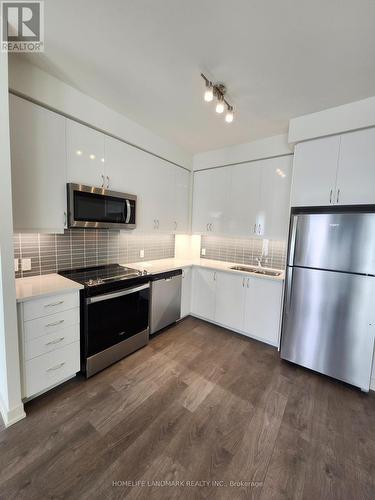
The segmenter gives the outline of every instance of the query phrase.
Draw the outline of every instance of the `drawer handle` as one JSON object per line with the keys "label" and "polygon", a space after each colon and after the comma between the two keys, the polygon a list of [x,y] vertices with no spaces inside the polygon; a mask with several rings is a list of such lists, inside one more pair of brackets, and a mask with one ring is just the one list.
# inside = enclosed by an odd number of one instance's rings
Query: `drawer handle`
{"label": "drawer handle", "polygon": [[61,368],[65,365],[65,362],[63,362],[53,367],[47,369],[46,372],[53,371],[54,371]]}
{"label": "drawer handle", "polygon": [[62,301],[60,301],[44,305],[44,307],[51,307],[63,304],[64,303],[63,299]]}
{"label": "drawer handle", "polygon": [[57,344],[63,341],[65,337],[62,337],[53,341],[48,342],[45,344],[46,346],[53,345]]}
{"label": "drawer handle", "polygon": [[64,319],[51,323],[45,325],[46,327],[50,327],[59,325],[63,323],[64,323]]}

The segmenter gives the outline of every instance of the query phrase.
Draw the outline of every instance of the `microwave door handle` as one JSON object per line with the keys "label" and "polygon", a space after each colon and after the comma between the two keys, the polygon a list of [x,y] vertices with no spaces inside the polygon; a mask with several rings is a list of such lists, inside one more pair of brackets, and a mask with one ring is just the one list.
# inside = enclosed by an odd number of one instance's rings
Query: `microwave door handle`
{"label": "microwave door handle", "polygon": [[128,199],[124,200],[126,201],[127,215],[125,219],[125,223],[128,224],[130,222],[131,212],[131,205],[129,200]]}

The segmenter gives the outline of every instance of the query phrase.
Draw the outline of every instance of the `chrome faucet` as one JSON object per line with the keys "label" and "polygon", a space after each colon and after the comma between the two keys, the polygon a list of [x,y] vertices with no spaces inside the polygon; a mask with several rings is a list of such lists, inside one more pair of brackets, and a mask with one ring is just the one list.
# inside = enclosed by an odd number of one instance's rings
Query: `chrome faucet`
{"label": "chrome faucet", "polygon": [[262,255],[261,257],[257,257],[256,260],[258,264],[258,267],[263,267],[266,263],[267,265],[268,259],[264,256]]}

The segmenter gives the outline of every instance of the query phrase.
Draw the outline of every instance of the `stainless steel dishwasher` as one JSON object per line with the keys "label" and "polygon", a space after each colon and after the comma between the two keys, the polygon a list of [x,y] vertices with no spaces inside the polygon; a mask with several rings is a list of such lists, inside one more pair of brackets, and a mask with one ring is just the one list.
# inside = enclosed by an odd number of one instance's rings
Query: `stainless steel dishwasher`
{"label": "stainless steel dishwasher", "polygon": [[176,322],[176,321],[180,319],[181,311],[181,295],[182,271],[180,268],[179,270],[171,271],[159,274],[152,277],[151,288],[150,324],[150,334],[153,334],[165,327]]}

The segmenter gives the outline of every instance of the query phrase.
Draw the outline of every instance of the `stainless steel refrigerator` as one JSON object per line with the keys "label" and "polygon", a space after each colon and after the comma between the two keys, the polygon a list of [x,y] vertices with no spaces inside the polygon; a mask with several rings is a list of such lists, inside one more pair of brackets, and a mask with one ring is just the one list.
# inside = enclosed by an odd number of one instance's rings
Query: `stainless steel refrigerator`
{"label": "stainless steel refrigerator", "polygon": [[342,211],[326,213],[292,212],[287,266],[281,344],[281,357],[287,360],[359,387],[364,391],[369,391],[374,350],[375,315],[375,213]]}

